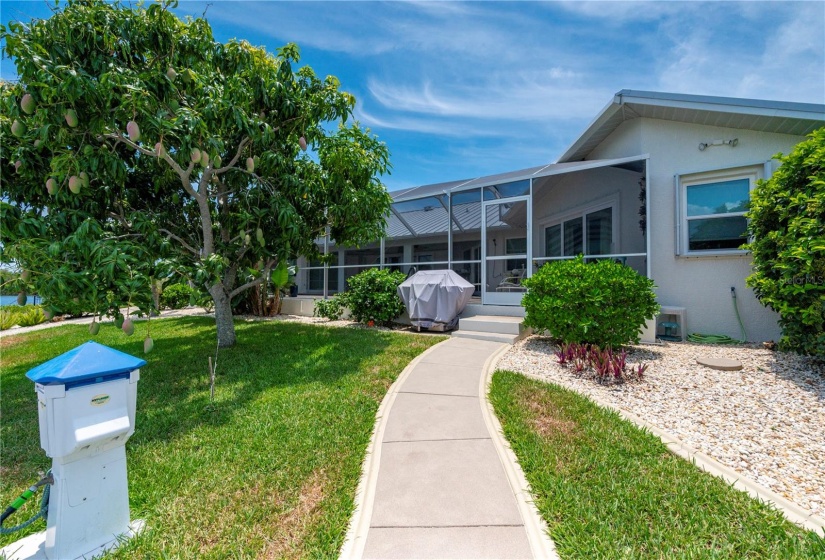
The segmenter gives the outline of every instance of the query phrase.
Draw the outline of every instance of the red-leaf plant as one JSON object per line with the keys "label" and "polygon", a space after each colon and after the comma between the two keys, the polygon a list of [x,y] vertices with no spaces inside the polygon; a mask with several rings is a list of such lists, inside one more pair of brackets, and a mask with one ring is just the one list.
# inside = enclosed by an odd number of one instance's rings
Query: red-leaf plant
{"label": "red-leaf plant", "polygon": [[587,369],[591,369],[596,380],[600,383],[623,383],[628,380],[633,379],[641,380],[650,364],[640,364],[628,368],[627,359],[627,351],[623,349],[618,352],[614,352],[611,347],[601,348],[597,345],[592,345],[577,343],[562,343],[555,353],[558,363],[563,366],[571,366],[576,375],[580,375]]}

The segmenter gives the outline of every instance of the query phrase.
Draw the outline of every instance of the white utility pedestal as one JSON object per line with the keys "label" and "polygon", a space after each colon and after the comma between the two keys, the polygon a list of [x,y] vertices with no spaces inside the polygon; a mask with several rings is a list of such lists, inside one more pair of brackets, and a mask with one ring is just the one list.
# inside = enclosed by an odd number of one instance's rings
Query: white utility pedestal
{"label": "white utility pedestal", "polygon": [[55,481],[51,489],[44,547],[45,556],[51,560],[67,560],[98,555],[134,533],[130,521],[125,444],[135,429],[136,393],[140,367],[147,363],[143,360],[90,341],[29,371],[26,376],[36,383],[41,445],[47,455],[53,459],[52,474]]}

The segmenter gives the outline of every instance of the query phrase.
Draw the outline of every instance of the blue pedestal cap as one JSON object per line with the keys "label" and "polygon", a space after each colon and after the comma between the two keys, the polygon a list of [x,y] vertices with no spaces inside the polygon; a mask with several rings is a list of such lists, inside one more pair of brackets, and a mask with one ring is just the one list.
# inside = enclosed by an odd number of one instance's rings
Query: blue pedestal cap
{"label": "blue pedestal cap", "polygon": [[95,379],[110,378],[114,375],[127,373],[146,365],[147,361],[94,342],[90,341],[30,370],[26,375],[30,380],[43,385],[57,384],[72,385],[87,382],[95,383]]}

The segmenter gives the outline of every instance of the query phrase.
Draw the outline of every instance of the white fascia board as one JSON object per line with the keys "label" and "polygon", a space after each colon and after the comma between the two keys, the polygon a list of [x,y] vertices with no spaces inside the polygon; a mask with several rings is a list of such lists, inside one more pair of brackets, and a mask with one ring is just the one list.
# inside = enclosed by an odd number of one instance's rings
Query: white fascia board
{"label": "white fascia board", "polygon": [[761,117],[787,118],[797,120],[825,121],[825,105],[784,102],[773,102],[758,100],[713,97],[707,96],[693,96],[629,90],[622,90],[613,96],[612,100],[597,116],[567,150],[557,159],[556,163],[566,162],[612,117],[625,105],[633,104],[729,114],[751,115]]}
{"label": "white fascia board", "polygon": [[607,167],[651,159],[649,154],[640,154],[640,155],[611,159],[584,160],[580,161],[580,165],[570,166],[555,168],[552,164],[532,176],[536,178],[582,171],[592,169],[603,167]]}
{"label": "white fascia board", "polygon": [[759,107],[744,105],[736,105],[707,102],[700,102],[629,97],[625,96],[622,103],[629,105],[635,104],[688,110],[697,111],[704,111],[728,114],[747,115],[763,117],[776,117],[789,118],[797,120],[821,120],[825,118],[825,114],[821,113],[788,109]]}
{"label": "white fascia board", "polygon": [[615,95],[614,102],[621,104],[637,104],[653,106],[725,113],[744,114],[771,117],[780,117],[809,120],[825,120],[825,105],[816,104],[740,98],[731,98],[683,94],[671,94],[656,92],[649,92],[630,90],[622,90]]}
{"label": "white fascia board", "polygon": [[[508,182],[513,182],[571,173],[604,167],[607,167],[651,159],[649,154],[641,154],[639,155],[613,159],[583,160],[579,162],[569,162],[565,165],[550,164],[531,174],[526,174],[522,176],[516,176],[508,178]],[[495,180],[491,180],[488,182],[479,182],[468,187],[457,186],[449,191],[453,193],[496,185],[501,183]],[[571,165],[574,163],[578,165]]]}
{"label": "white fascia board", "polygon": [[617,94],[600,112],[591,122],[579,136],[563,153],[554,163],[565,163],[584,143],[588,141],[593,134],[603,126],[621,107],[621,96]]}

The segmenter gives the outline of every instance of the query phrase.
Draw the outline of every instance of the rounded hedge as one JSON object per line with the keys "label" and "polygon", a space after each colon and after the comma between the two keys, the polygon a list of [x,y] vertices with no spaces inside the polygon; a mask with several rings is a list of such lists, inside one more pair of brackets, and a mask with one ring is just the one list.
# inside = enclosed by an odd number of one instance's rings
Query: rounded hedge
{"label": "rounded hedge", "polygon": [[347,279],[348,289],[344,292],[336,295],[329,299],[316,302],[314,314],[334,320],[340,319],[345,309],[349,309],[352,318],[356,321],[366,323],[372,321],[376,324],[385,325],[390,323],[405,311],[405,306],[397,292],[397,288],[407,278],[404,273],[387,269],[368,269]]}
{"label": "rounded hedge", "polygon": [[162,309],[182,309],[194,303],[198,295],[198,291],[186,284],[178,283],[164,287],[160,297],[160,305]]}
{"label": "rounded hedge", "polygon": [[580,256],[574,259],[548,262],[531,277],[524,280],[523,284],[528,290],[522,301],[526,314],[524,325],[540,331],[549,331],[551,335],[565,343],[583,343],[594,344],[604,347],[614,347],[639,342],[641,330],[647,320],[653,318],[659,309],[653,290],[653,282],[629,267],[606,259],[588,263]]}
{"label": "rounded hedge", "polygon": [[746,246],[751,252],[753,259],[753,274],[746,280],[762,303],[779,313],[782,333],[779,347],[807,354],[825,355],[825,127],[812,133],[787,156],[778,155],[783,163],[769,180],[760,182],[751,194],[750,210],[747,214],[749,234],[753,241]]}
{"label": "rounded hedge", "polygon": [[378,324],[387,324],[391,322],[403,313],[405,309],[404,304],[397,292],[398,286],[406,279],[406,275],[399,271],[392,271],[388,269],[368,269],[348,279],[348,288],[344,295],[344,305],[349,308],[354,320],[367,324],[371,320]]}

